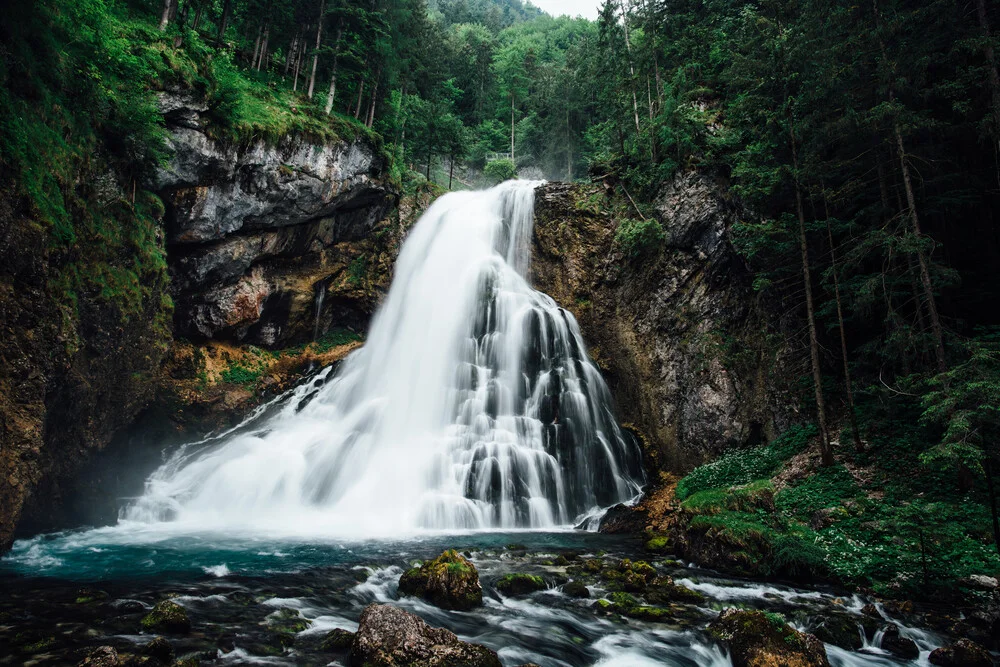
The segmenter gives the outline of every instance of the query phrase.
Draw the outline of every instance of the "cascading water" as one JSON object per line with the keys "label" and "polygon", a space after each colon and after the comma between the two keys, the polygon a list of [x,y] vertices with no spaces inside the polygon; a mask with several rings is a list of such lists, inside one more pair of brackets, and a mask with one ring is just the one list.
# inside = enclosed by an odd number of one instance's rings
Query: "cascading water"
{"label": "cascading water", "polygon": [[244,527],[360,535],[382,535],[421,529],[536,528],[570,524],[589,512],[636,496],[642,477],[637,445],[621,433],[610,408],[610,395],[596,367],[588,360],[574,317],[527,283],[535,182],[512,181],[485,192],[453,193],[438,199],[417,224],[402,249],[389,295],[374,319],[366,346],[348,359],[336,375],[321,375],[312,385],[300,388],[278,413],[234,433],[219,443],[184,448],[148,480],[145,494],[124,511],[124,520],[175,523],[197,527]]}

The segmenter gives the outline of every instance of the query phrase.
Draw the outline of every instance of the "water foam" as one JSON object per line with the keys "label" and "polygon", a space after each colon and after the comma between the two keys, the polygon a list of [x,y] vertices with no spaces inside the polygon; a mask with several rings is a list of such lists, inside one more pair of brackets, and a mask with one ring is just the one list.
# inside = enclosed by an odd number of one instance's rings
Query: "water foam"
{"label": "water foam", "polygon": [[546,528],[569,525],[597,509],[630,499],[638,493],[642,477],[637,446],[621,432],[612,414],[610,394],[596,367],[589,360],[574,317],[527,283],[535,183],[514,181],[485,192],[451,193],[434,203],[411,232],[399,256],[391,289],[373,322],[366,346],[347,359],[340,371],[299,387],[277,411],[218,440],[183,448],[148,480],[144,495],[123,511],[124,520],[146,524],[171,524],[183,530],[249,531],[307,535],[388,536],[427,530]]}

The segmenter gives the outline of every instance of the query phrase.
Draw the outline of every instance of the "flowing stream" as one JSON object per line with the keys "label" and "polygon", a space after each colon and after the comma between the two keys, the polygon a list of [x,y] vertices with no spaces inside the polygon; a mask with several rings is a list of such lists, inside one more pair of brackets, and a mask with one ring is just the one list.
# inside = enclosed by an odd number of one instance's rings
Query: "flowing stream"
{"label": "flowing stream", "polygon": [[[400,253],[391,290],[372,324],[366,345],[335,370],[328,368],[261,409],[230,432],[179,448],[149,479],[144,494],[125,505],[117,526],[44,535],[18,541],[0,564],[0,644],[0,664],[67,664],[89,647],[109,643],[129,651],[149,640],[138,622],[157,600],[169,595],[187,610],[197,632],[171,640],[179,655],[217,664],[345,664],[319,647],[324,633],[333,628],[355,629],[361,609],[372,601],[392,601],[459,635],[497,650],[506,666],[535,662],[545,667],[725,666],[731,660],[703,631],[723,607],[737,605],[778,611],[806,630],[827,612],[860,616],[861,599],[839,599],[833,591],[808,591],[729,579],[668,560],[654,564],[660,572],[705,595],[705,603],[685,605],[668,623],[649,623],[601,615],[593,599],[607,592],[592,583],[590,599],[569,598],[561,589],[574,562],[645,557],[636,540],[572,529],[581,522],[590,527],[603,508],[637,497],[644,481],[639,448],[614,420],[608,388],[587,355],[574,317],[527,283],[535,182],[509,182],[485,192],[453,193],[440,198],[413,229]],[[466,551],[480,569],[486,604],[473,612],[449,612],[397,594],[399,576],[410,563],[453,547]],[[510,571],[538,573],[549,589],[519,598],[504,598],[491,583]],[[898,665],[868,636],[862,653],[828,647],[834,666]],[[921,648],[920,665],[943,638],[902,626]],[[272,622],[283,614],[303,619],[290,638],[277,636]]]}

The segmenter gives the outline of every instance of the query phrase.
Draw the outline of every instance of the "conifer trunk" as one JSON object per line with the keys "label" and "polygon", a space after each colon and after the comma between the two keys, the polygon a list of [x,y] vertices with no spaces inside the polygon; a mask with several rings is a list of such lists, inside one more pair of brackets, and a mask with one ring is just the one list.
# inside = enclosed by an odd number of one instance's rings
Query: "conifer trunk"
{"label": "conifer trunk", "polygon": [[165,31],[173,14],[176,0],[163,0],[163,8],[159,25],[159,31]]}
{"label": "conifer trunk", "polygon": [[[947,371],[947,367],[943,339],[943,331],[938,312],[927,260],[923,252],[918,249],[917,256],[921,282],[923,289],[935,343],[935,354],[938,370],[941,374]],[[894,124],[894,130],[900,161],[905,192],[914,234],[917,240],[922,239],[922,234],[908,165],[901,131],[897,120]]]}
{"label": "conifer trunk", "polygon": [[321,45],[323,20],[325,11],[325,0],[320,0],[320,7],[317,22],[317,26],[315,46],[315,51],[313,57],[312,68],[309,82],[307,98],[312,99],[314,93],[316,77],[318,66],[319,49]]}
{"label": "conifer trunk", "polygon": [[217,43],[221,46],[224,41],[226,31],[230,20],[232,8],[232,0],[225,0],[224,4],[217,37]]}
{"label": "conifer trunk", "polygon": [[789,131],[794,173],[796,205],[799,227],[799,237],[803,275],[805,289],[810,348],[810,355],[820,435],[820,448],[821,462],[823,466],[831,466],[834,462],[829,437],[821,372],[818,339],[812,291],[808,245],[802,196],[798,173],[797,148],[795,135],[789,118]]}
{"label": "conifer trunk", "polygon": [[343,29],[343,19],[339,19],[338,24],[334,49],[331,80],[330,85],[325,106],[325,114],[331,115],[335,98],[338,73],[339,50]]}
{"label": "conifer trunk", "polygon": [[860,453],[864,451],[864,446],[860,433],[857,421],[852,379],[848,357],[848,350],[841,295],[839,287],[839,279],[835,245],[830,222],[830,214],[824,187],[823,197],[826,225],[830,247],[833,280],[835,293],[835,299],[842,354],[846,393],[848,401],[849,420],[852,432],[852,436],[856,451]]}
{"label": "conifer trunk", "polygon": [[291,65],[295,58],[295,54],[297,53],[299,36],[300,29],[297,29],[290,44],[285,60],[285,64],[283,74],[283,76],[287,76],[290,70]]}
{"label": "conifer trunk", "polygon": [[628,62],[630,75],[630,87],[633,105],[634,121],[637,134],[637,142],[641,133],[640,126],[636,89],[635,86],[635,73],[632,58],[630,39],[626,8],[625,10],[624,0],[620,0],[620,6],[622,13],[622,17]]}
{"label": "conifer trunk", "polygon": [[365,83],[363,77],[359,82],[357,98],[354,108],[353,115],[355,119],[359,119],[362,102]]}

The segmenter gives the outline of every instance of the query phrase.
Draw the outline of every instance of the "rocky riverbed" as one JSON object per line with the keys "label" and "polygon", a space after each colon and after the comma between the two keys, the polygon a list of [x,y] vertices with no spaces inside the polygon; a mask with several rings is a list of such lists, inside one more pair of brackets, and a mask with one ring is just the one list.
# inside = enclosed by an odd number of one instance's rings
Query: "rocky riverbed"
{"label": "rocky riverbed", "polygon": [[[401,615],[416,638],[438,627],[455,634],[455,640],[485,646],[505,665],[584,666],[779,664],[927,665],[931,652],[956,640],[927,628],[935,614],[899,606],[891,607],[831,589],[806,589],[727,578],[709,570],[690,568],[668,556],[648,553],[638,541],[583,532],[490,534],[415,537],[404,541],[348,542],[154,533],[123,527],[45,536],[17,543],[2,565],[2,585],[8,593],[0,602],[0,664],[74,665],[92,656],[90,664],[210,664],[345,665],[385,644],[388,656],[399,638],[373,627],[354,637],[375,605],[389,605],[419,617],[427,626]],[[448,546],[456,549],[439,567],[440,577],[436,596],[399,585],[401,577],[418,564],[433,573],[436,559]],[[774,650],[773,635],[809,650],[795,653],[803,662],[760,663],[755,657]],[[482,602],[450,606],[441,596],[450,589],[463,595],[481,586]],[[763,611],[761,616],[736,617],[741,623],[760,622],[764,627],[741,634],[732,610]],[[464,651],[448,633],[430,643]],[[426,664],[399,654],[385,665]],[[475,649],[474,653],[491,665],[490,653]]]}

